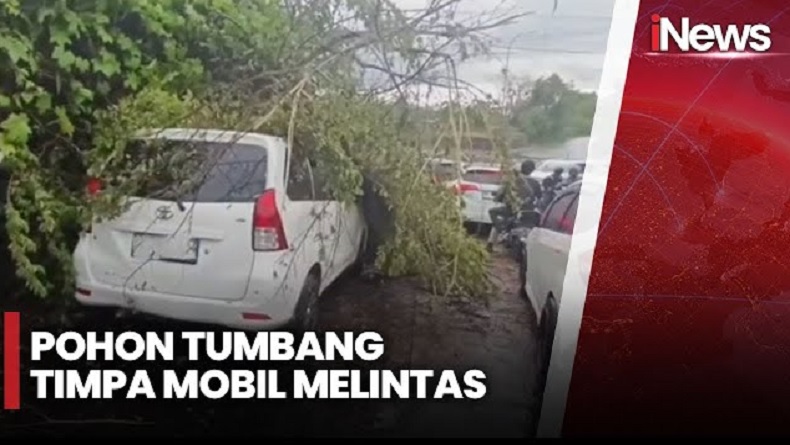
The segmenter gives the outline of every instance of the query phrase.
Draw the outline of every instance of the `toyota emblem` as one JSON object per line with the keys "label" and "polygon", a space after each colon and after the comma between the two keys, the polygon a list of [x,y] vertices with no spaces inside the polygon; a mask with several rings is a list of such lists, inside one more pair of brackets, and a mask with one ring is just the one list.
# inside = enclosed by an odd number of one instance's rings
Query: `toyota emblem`
{"label": "toyota emblem", "polygon": [[157,219],[164,220],[168,220],[172,218],[173,216],[173,211],[167,206],[162,206],[156,209],[156,215]]}

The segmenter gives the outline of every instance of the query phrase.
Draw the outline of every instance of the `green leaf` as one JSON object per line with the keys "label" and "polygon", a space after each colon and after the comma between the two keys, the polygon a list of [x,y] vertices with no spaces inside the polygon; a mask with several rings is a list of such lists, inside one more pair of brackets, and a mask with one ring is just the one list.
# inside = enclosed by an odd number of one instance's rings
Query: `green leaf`
{"label": "green leaf", "polygon": [[21,12],[19,0],[6,0],[2,4],[2,6],[6,11],[9,15],[18,16]]}
{"label": "green leaf", "polygon": [[50,42],[60,47],[64,47],[71,42],[71,37],[67,29],[59,28],[59,27],[50,29]]}
{"label": "green leaf", "polygon": [[20,60],[26,60],[30,57],[31,47],[29,40],[7,35],[0,35],[0,50],[3,50],[8,56],[14,64],[19,63]]}
{"label": "green leaf", "polygon": [[56,60],[61,68],[67,69],[71,68],[74,64],[76,60],[76,56],[72,52],[68,50],[63,46],[56,46],[52,53],[52,58]]}
{"label": "green leaf", "polygon": [[36,92],[27,91],[19,94],[19,98],[20,98],[22,103],[26,105],[33,101],[36,97]]}
{"label": "green leaf", "polygon": [[94,67],[95,71],[102,73],[106,77],[110,77],[121,72],[121,66],[117,58],[111,53],[106,51],[102,51],[99,59],[94,62]]}
{"label": "green leaf", "polygon": [[60,129],[62,133],[69,136],[73,135],[75,129],[73,125],[64,108],[59,106],[55,108],[55,112],[57,116]]}
{"label": "green leaf", "polygon": [[28,116],[24,114],[12,113],[12,114],[1,123],[0,124],[0,128],[5,131],[3,135],[6,142],[19,145],[25,145],[31,133],[31,129],[29,125],[29,120]]}
{"label": "green leaf", "polygon": [[75,57],[75,61],[74,63],[75,69],[81,72],[86,72],[89,70],[91,65],[89,60],[79,57]]}
{"label": "green leaf", "polygon": [[93,91],[83,87],[78,87],[75,92],[76,98],[76,102],[82,105],[93,100],[94,96]]}
{"label": "green leaf", "polygon": [[140,80],[136,73],[132,72],[126,76],[125,85],[129,88],[133,90],[137,90],[140,85]]}
{"label": "green leaf", "polygon": [[52,99],[50,93],[43,92],[38,94],[35,101],[35,105],[38,112],[42,114],[50,110],[52,106]]}

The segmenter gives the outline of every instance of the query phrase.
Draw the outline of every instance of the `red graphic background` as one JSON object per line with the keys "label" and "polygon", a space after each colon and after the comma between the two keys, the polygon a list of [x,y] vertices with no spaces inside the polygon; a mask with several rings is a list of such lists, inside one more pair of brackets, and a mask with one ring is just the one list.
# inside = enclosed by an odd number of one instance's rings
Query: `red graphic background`
{"label": "red graphic background", "polygon": [[[669,434],[684,433],[790,433],[790,5],[785,1],[642,0],[635,30],[633,48],[592,271],[565,416],[564,435],[635,433]],[[653,13],[676,21],[685,16],[694,24],[769,24],[773,43],[771,55],[731,59],[649,55]]]}

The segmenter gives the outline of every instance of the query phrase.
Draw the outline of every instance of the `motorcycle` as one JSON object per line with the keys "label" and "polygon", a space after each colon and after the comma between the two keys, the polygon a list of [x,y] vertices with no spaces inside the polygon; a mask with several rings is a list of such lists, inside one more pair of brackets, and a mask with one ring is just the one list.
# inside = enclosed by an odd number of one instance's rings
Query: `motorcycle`
{"label": "motorcycle", "polygon": [[521,264],[526,240],[530,232],[537,224],[540,219],[540,212],[533,210],[523,210],[517,214],[507,218],[500,218],[494,223],[500,235],[498,242],[502,244],[515,260]]}
{"label": "motorcycle", "polygon": [[530,231],[539,224],[541,217],[541,213],[536,210],[525,210],[516,215],[509,218],[503,218],[495,222],[497,225],[497,230],[501,230],[499,242],[503,244],[510,255],[518,263],[519,277],[519,292],[521,296],[526,296],[526,263],[527,241]]}

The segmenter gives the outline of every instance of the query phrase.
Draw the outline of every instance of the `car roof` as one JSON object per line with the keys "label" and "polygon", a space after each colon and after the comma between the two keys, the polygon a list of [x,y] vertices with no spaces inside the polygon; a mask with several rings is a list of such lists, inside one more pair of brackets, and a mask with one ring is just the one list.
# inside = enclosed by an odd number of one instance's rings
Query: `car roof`
{"label": "car roof", "polygon": [[547,166],[558,166],[556,167],[565,166],[573,166],[586,164],[586,160],[579,160],[557,159],[548,159],[550,160],[545,160],[538,164],[538,169]]}
{"label": "car roof", "polygon": [[556,199],[562,196],[569,194],[578,194],[581,192],[582,184],[586,182],[593,186],[593,189],[597,188],[601,188],[605,189],[606,188],[605,184],[599,181],[592,180],[588,179],[580,179],[563,188],[555,198]]}
{"label": "car roof", "polygon": [[260,144],[269,147],[274,147],[278,145],[278,142],[284,142],[282,138],[267,134],[229,130],[196,128],[155,128],[145,130],[138,132],[138,137],[142,138],[159,139],[200,141],[225,143],[230,142],[241,143]]}
{"label": "car roof", "polygon": [[502,170],[501,166],[497,165],[489,164],[469,164],[464,166],[465,170],[471,170],[469,169],[477,170],[500,171]]}

